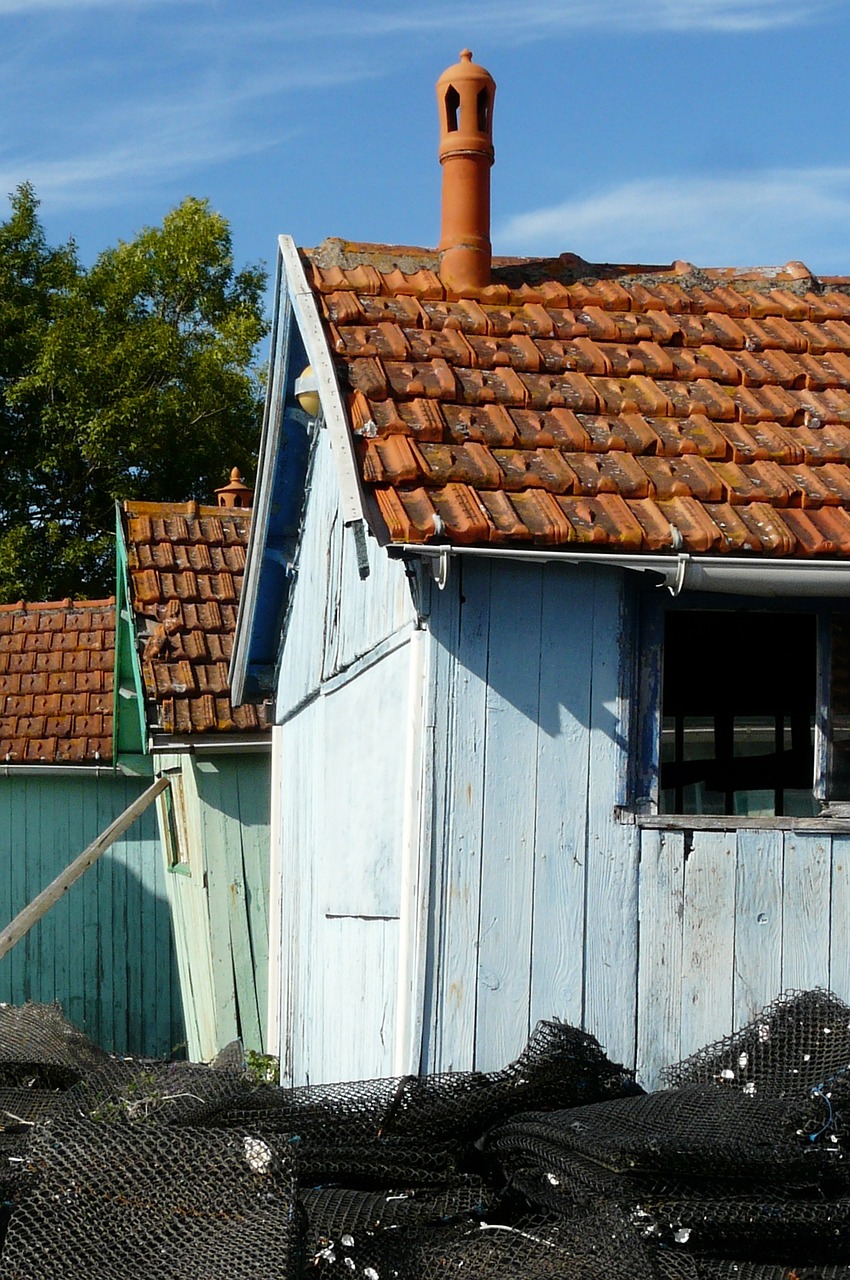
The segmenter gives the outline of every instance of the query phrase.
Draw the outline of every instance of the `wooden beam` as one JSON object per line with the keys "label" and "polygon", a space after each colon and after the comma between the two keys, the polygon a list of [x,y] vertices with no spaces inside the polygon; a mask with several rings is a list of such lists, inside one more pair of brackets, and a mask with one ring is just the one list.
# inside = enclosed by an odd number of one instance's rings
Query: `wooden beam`
{"label": "wooden beam", "polygon": [[66,892],[132,824],[169,785],[168,777],[160,777],[148,788],[99,836],[41,892],[26,906],[0,934],[0,959],[10,951]]}

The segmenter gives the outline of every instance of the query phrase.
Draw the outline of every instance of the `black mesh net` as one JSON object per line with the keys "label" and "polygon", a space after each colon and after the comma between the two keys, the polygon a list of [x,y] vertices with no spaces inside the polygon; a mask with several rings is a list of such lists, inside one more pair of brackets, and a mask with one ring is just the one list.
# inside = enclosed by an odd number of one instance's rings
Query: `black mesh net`
{"label": "black mesh net", "polygon": [[850,1008],[830,992],[818,990],[806,992],[790,992],[780,997],[750,1023],[734,1034],[708,1046],[667,1070],[665,1077],[669,1085],[716,1084],[739,1089],[750,1095],[777,1098],[799,1094],[828,1082],[845,1078],[850,1070]]}
{"label": "black mesh net", "polygon": [[299,1274],[301,1253],[297,1202],[294,1196],[289,1152],[259,1138],[209,1130],[162,1128],[128,1122],[79,1121],[39,1127],[31,1138],[28,1163],[30,1182],[13,1211],[0,1263],[2,1277],[95,1277],[200,1276],[224,1280],[255,1274],[259,1263],[267,1274],[286,1280]]}
{"label": "black mesh net", "polygon": [[610,1061],[592,1036],[557,1022],[540,1023],[523,1054],[501,1072],[459,1073],[289,1089],[260,1083],[244,1067],[238,1046],[229,1046],[214,1065],[109,1058],[71,1027],[56,1006],[0,1007],[0,1280],[64,1277],[193,1280],[353,1276],[368,1280],[642,1280],[809,1280],[850,1276],[850,1177],[847,1122],[850,1118],[850,1009],[828,992],[783,995],[746,1028],[669,1069],[670,1087],[645,1095],[628,1072]]}
{"label": "black mesh net", "polygon": [[84,1073],[108,1060],[108,1056],[66,1020],[59,1004],[39,1005],[30,1003],[22,1006],[0,1004],[0,1099],[4,1090],[22,1088],[64,1089],[80,1079]]}

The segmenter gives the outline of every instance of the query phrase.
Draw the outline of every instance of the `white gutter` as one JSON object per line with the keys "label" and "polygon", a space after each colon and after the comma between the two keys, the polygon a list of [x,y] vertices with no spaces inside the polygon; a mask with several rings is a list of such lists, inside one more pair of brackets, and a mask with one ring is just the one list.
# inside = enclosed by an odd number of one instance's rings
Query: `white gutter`
{"label": "white gutter", "polygon": [[0,764],[0,776],[7,777],[48,777],[52,778],[63,777],[137,777],[137,774],[109,765],[56,765],[46,762],[41,764],[22,764],[4,763]]}
{"label": "white gutter", "polygon": [[152,755],[167,753],[206,754],[237,753],[241,754],[270,752],[271,748],[271,733],[267,733],[263,738],[240,738],[235,736],[227,738],[223,733],[215,737],[201,736],[191,739],[187,738],[158,736],[149,738],[148,749]]}
{"label": "white gutter", "polygon": [[289,287],[288,291],[308,357],[317,381],[325,426],[329,432],[338,473],[343,519],[348,526],[364,519],[365,506],[345,409],[334,366],[314,294],[308,282],[294,239],[282,234],[279,238],[279,249]]}
{"label": "white gutter", "polygon": [[673,596],[687,590],[772,597],[776,596],[839,597],[850,596],[850,561],[783,559],[757,559],[753,557],[697,556],[682,552],[665,556],[652,554],[561,550],[557,548],[535,549],[443,546],[404,543],[392,545],[389,549],[394,554],[416,555],[432,561],[432,570],[439,585],[445,584],[451,559],[458,556],[573,565],[589,564],[658,574]]}

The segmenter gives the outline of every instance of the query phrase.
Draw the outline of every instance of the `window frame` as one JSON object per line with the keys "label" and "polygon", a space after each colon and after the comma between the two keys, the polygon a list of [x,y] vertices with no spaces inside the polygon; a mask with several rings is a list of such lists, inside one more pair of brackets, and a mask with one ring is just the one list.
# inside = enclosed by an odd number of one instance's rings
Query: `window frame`
{"label": "window frame", "polygon": [[169,787],[164,790],[158,800],[161,814],[161,827],[165,849],[166,866],[169,873],[191,877],[190,850],[186,822],[184,781],[182,771],[169,769],[164,772],[169,779]]}
{"label": "window frame", "polygon": [[[834,616],[850,617],[850,599],[813,597],[761,597],[716,593],[684,592],[674,597],[659,586],[645,587],[638,593],[638,643],[634,646],[632,688],[635,692],[630,781],[630,819],[643,826],[676,829],[775,828],[821,830],[850,830],[850,801],[829,800],[828,791],[830,768],[831,623]],[[822,811],[815,817],[772,816],[748,816],[732,814],[666,813],[659,812],[660,769],[665,623],[670,612],[712,612],[809,614],[815,617],[816,645],[813,794]]]}

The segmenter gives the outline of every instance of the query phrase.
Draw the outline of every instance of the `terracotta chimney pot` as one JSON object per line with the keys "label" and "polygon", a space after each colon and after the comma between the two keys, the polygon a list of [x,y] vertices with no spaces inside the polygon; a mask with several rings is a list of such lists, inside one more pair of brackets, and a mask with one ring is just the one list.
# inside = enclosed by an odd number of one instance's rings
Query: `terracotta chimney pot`
{"label": "terracotta chimney pot", "polygon": [[444,286],[455,292],[485,288],[490,282],[491,253],[490,230],[490,170],[494,160],[492,133],[493,108],[496,86],[490,73],[472,61],[472,53],[466,48],[461,54],[459,63],[446,70],[437,82],[437,95],[440,118],[439,156],[443,171],[440,276]]}
{"label": "terracotta chimney pot", "polygon": [[234,467],[231,472],[230,483],[215,490],[219,506],[225,508],[239,508],[246,509],[251,508],[253,500],[253,490],[243,483],[242,477],[238,468]]}

